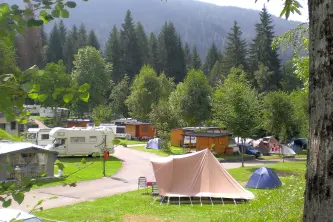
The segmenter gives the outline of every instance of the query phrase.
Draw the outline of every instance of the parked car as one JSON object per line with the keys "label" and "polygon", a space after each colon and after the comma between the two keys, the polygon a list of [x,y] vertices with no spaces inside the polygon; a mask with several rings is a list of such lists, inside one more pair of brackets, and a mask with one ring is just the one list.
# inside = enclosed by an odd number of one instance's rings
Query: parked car
{"label": "parked car", "polygon": [[292,147],[294,145],[300,146],[303,149],[307,149],[308,144],[308,140],[305,138],[293,138],[288,144],[289,147]]}
{"label": "parked car", "polygon": [[10,222],[14,221],[31,222],[41,222],[43,221],[39,218],[31,214],[18,210],[13,209],[3,208],[4,209],[0,209],[0,222]]}
{"label": "parked car", "polygon": [[[253,155],[256,157],[254,158],[259,158],[261,156],[261,152],[260,152],[257,150],[253,148],[249,145],[246,144],[244,145],[246,149],[245,152],[245,154],[249,155]],[[239,145],[239,149],[241,153],[242,151],[242,145]]]}

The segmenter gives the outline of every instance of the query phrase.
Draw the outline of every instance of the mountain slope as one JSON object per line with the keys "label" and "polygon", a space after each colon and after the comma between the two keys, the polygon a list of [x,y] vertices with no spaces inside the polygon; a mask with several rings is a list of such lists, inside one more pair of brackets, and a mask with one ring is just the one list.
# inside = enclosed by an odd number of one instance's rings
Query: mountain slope
{"label": "mountain slope", "polygon": [[[165,21],[172,21],[175,25],[183,40],[192,44],[196,44],[201,57],[205,57],[208,49],[213,41],[214,41],[221,50],[224,46],[224,40],[232,25],[236,19],[243,32],[243,37],[250,42],[255,35],[254,26],[259,21],[259,12],[254,10],[246,9],[235,7],[223,7],[208,3],[191,0],[94,0],[90,0],[86,2],[76,0],[78,4],[77,8],[71,10],[71,14],[70,18],[64,20],[66,25],[70,26],[74,24],[79,25],[82,21],[89,29],[94,28],[103,46],[114,24],[119,28],[128,9],[131,11],[135,21],[140,21],[144,26],[147,33],[152,32],[158,34]],[[279,35],[299,24],[298,22],[287,21],[283,19],[273,16],[273,22],[275,26],[276,35]],[[52,29],[52,24],[47,26],[47,30]]]}

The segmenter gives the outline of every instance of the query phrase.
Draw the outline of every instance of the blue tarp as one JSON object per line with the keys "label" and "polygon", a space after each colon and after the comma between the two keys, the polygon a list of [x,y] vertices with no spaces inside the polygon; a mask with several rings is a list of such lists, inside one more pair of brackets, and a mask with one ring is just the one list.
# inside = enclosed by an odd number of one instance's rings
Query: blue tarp
{"label": "blue tarp", "polygon": [[279,178],[273,170],[269,168],[263,167],[262,167],[258,169],[253,173],[246,186],[246,188],[266,189],[274,188],[282,186],[282,184]]}

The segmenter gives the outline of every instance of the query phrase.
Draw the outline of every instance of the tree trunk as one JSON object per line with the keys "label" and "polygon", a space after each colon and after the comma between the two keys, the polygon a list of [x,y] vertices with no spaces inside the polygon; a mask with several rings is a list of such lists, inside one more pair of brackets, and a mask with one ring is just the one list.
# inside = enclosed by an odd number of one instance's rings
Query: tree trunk
{"label": "tree trunk", "polygon": [[309,0],[309,18],[310,22],[309,27],[310,72],[309,83],[309,149],[307,166],[305,200],[303,221],[332,221],[333,215],[333,120],[333,27],[333,0]]}

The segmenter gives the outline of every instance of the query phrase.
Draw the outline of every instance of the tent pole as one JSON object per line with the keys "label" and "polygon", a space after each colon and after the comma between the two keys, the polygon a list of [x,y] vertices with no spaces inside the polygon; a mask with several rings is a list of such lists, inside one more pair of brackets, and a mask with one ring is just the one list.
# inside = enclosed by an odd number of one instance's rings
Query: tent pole
{"label": "tent pole", "polygon": [[171,204],[170,203],[170,195],[168,198],[168,204],[167,205]]}
{"label": "tent pole", "polygon": [[165,197],[163,197],[160,202],[160,205],[162,205]]}
{"label": "tent pole", "polygon": [[224,202],[222,196],[221,198],[223,206],[224,204]]}
{"label": "tent pole", "polygon": [[211,197],[210,198],[212,205],[213,206],[214,205]]}
{"label": "tent pole", "polygon": [[200,203],[202,207],[201,195],[200,198]]}
{"label": "tent pole", "polygon": [[234,198],[233,201],[234,199],[234,204],[237,205],[236,201],[235,200]]}
{"label": "tent pole", "polygon": [[190,196],[189,199],[190,197],[191,206],[193,206],[193,204]]}
{"label": "tent pole", "polygon": [[180,195],[179,197],[179,207],[180,205]]}

